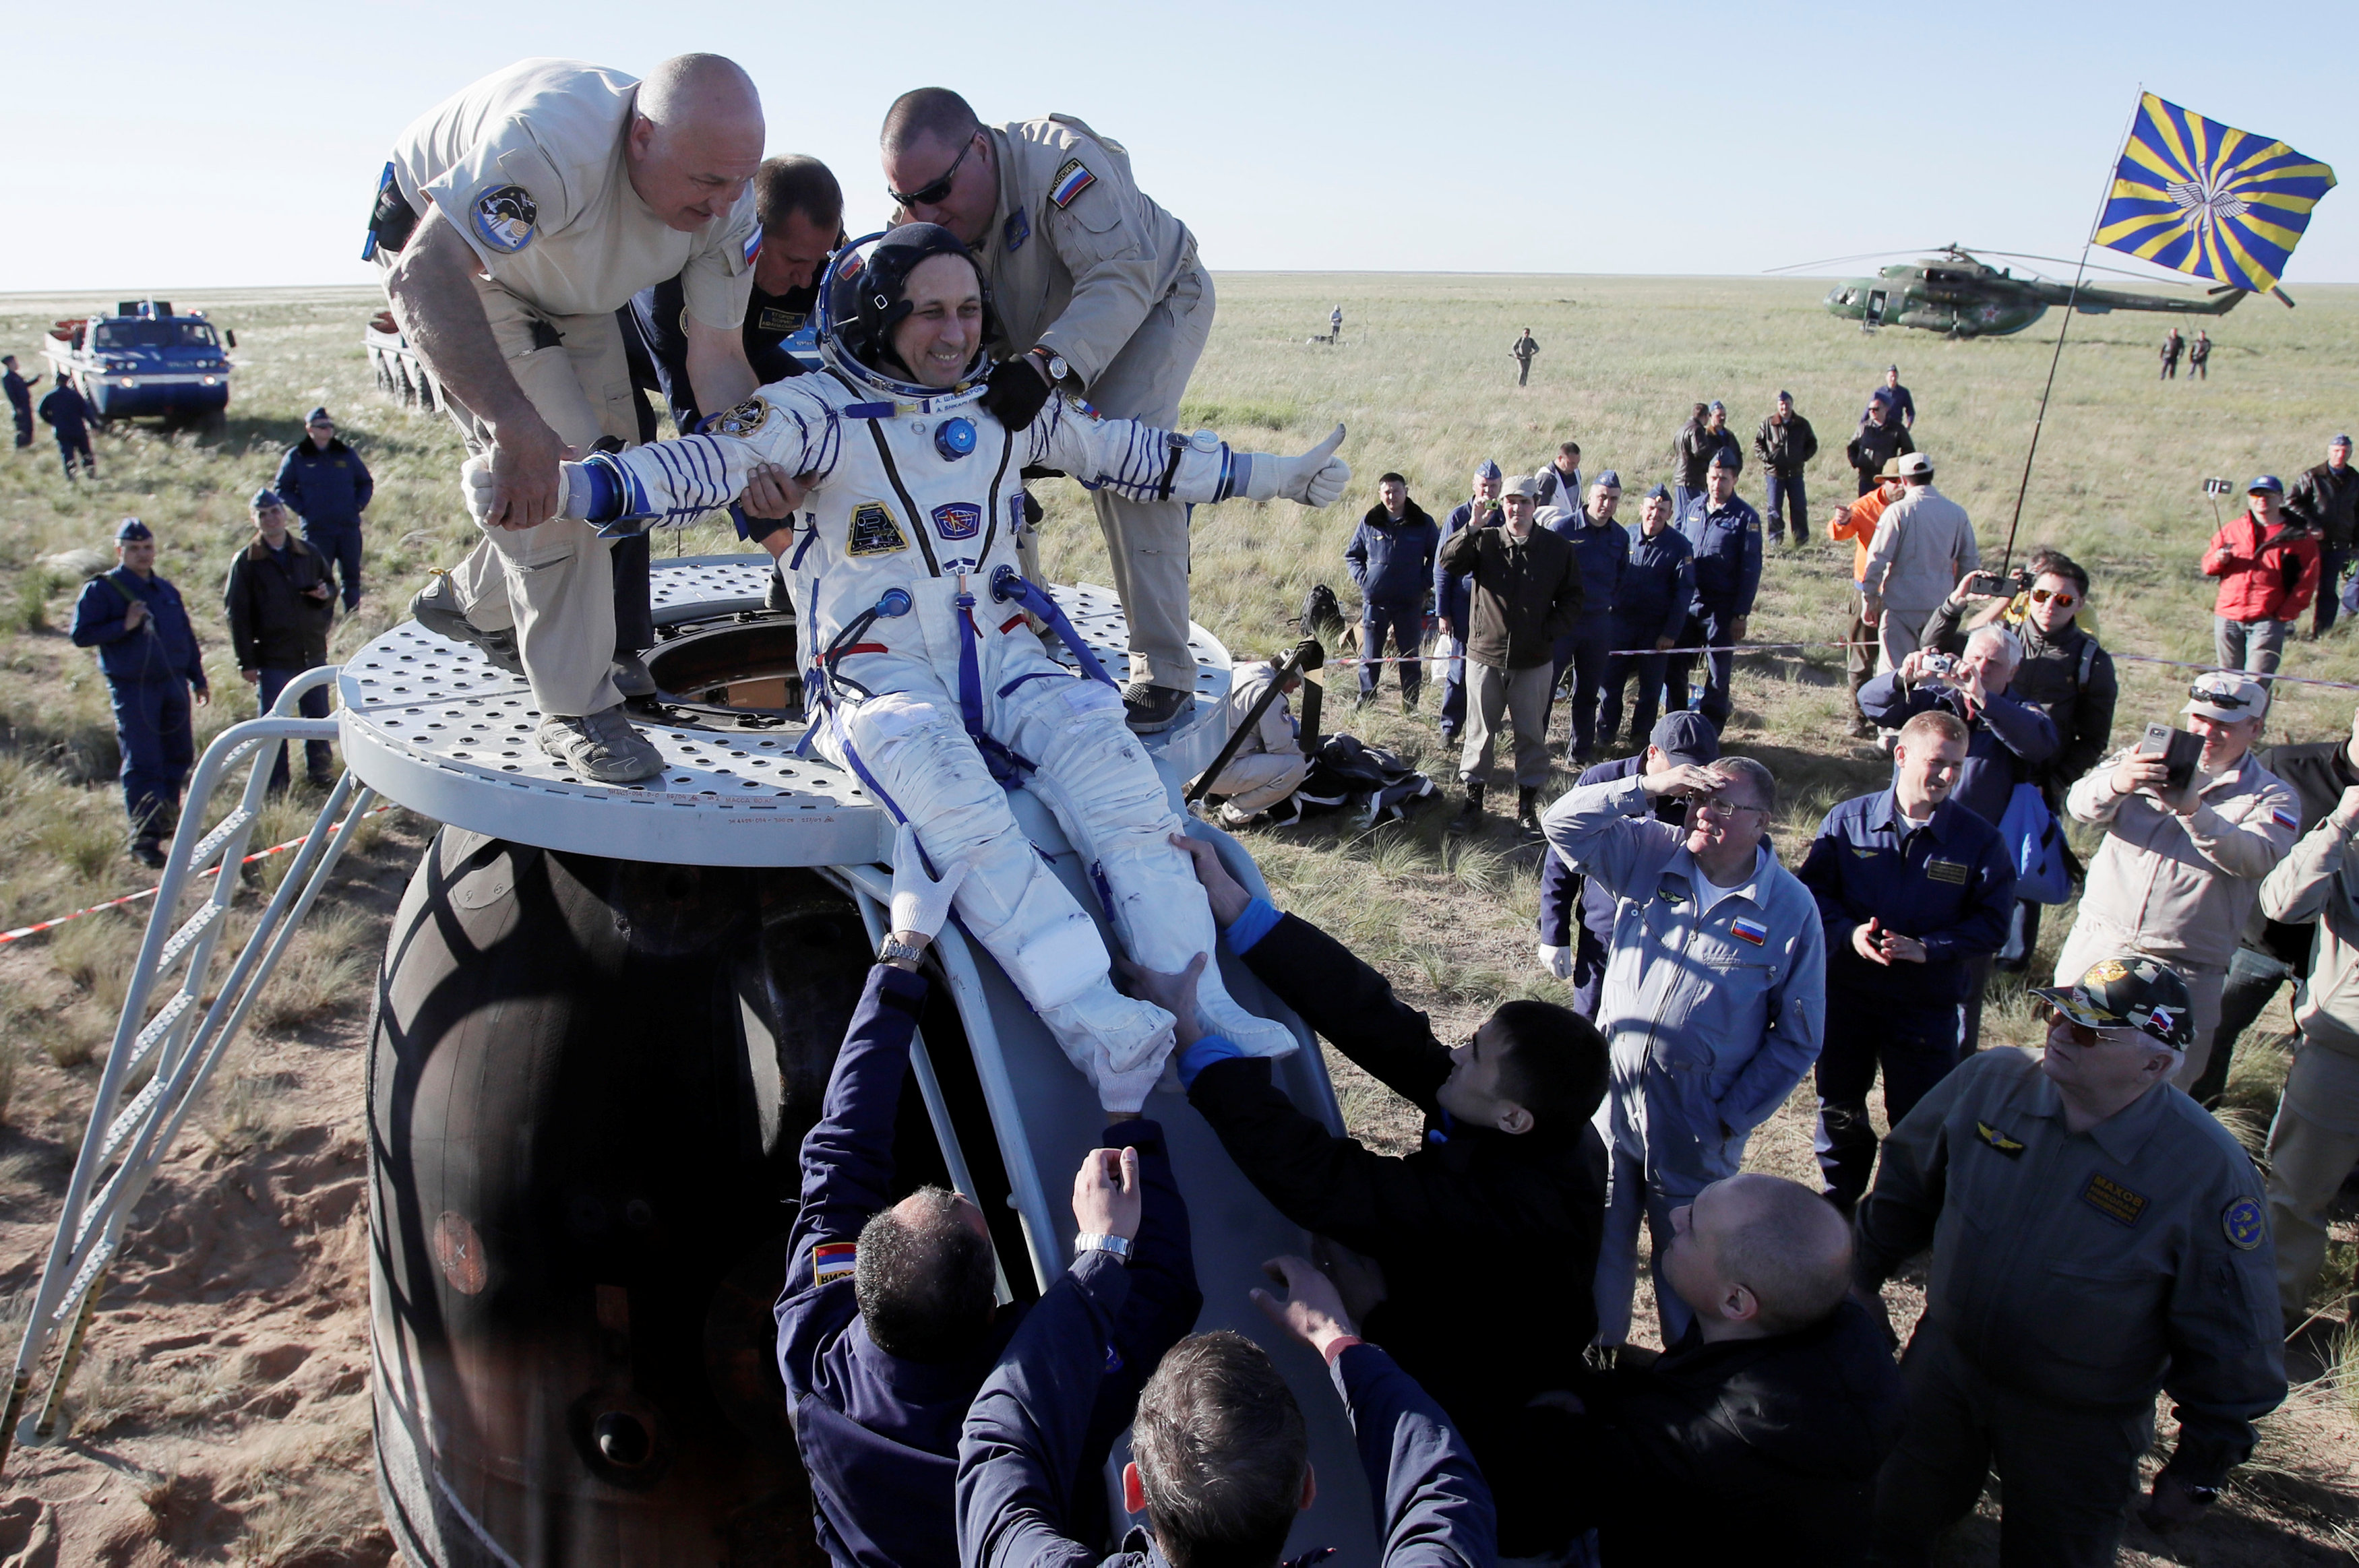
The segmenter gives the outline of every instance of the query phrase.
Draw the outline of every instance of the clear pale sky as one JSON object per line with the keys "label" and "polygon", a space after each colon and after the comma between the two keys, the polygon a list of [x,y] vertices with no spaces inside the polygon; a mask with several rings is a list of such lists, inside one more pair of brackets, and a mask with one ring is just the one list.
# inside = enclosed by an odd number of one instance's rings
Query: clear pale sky
{"label": "clear pale sky", "polygon": [[408,120],[470,81],[526,55],[575,57],[639,73],[670,53],[712,49],[745,64],[764,94],[771,151],[819,155],[844,180],[854,232],[886,216],[875,143],[883,108],[903,89],[954,86],[990,121],[1067,111],[1129,146],[1142,188],[1191,225],[1214,268],[1744,274],[1783,264],[1947,242],[2070,256],[2083,239],[2140,87],[2337,166],[2346,186],[2325,198],[2284,282],[2359,281],[2359,119],[2348,86],[2355,16],[2350,5],[2000,4],[1931,10],[1807,1],[1671,6],[1456,3],[929,5],[560,4],[12,5],[13,88],[0,173],[0,291],[363,283],[362,225],[391,140]]}

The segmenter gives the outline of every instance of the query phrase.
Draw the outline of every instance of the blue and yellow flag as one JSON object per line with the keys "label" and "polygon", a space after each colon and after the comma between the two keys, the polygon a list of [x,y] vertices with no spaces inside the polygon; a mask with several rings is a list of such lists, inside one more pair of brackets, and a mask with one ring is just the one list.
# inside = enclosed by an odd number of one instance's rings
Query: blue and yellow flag
{"label": "blue and yellow flag", "polygon": [[2332,169],[2288,147],[2190,113],[2149,92],[2142,95],[2093,243],[2168,267],[2257,293],[2274,288],[2320,198],[2337,183]]}

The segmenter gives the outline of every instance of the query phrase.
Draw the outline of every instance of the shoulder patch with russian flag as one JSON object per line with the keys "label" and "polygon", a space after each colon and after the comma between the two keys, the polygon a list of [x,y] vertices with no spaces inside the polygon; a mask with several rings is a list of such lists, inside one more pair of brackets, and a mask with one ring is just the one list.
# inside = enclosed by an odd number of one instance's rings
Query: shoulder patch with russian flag
{"label": "shoulder patch with russian flag", "polygon": [[1731,926],[1732,934],[1738,938],[1756,946],[1764,946],[1769,931],[1765,924],[1744,916],[1737,916],[1733,919]]}
{"label": "shoulder patch with russian flag", "polygon": [[750,266],[755,261],[762,246],[764,236],[763,227],[757,222],[744,243],[742,254],[745,263]]}
{"label": "shoulder patch with russian flag", "polygon": [[1084,190],[1096,182],[1096,178],[1079,158],[1068,159],[1059,169],[1049,192],[1049,200],[1060,210],[1067,209]]}
{"label": "shoulder patch with russian flag", "polygon": [[852,1273],[856,1266],[856,1242],[835,1242],[821,1244],[813,1249],[813,1284],[822,1285]]}
{"label": "shoulder patch with russian flag", "polygon": [[2271,816],[2273,822],[2289,831],[2299,831],[2299,818],[2297,813],[2284,806],[2278,806],[2272,809]]}

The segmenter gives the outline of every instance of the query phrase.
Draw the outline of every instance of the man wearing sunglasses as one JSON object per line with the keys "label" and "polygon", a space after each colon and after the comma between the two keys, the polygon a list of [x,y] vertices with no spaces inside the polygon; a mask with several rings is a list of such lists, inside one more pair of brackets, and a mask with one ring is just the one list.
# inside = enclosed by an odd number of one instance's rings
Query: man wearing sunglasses
{"label": "man wearing sunglasses", "polygon": [[2183,1087],[2201,1079],[2220,1017],[2223,983],[2240,935],[2256,905],[2261,881],[2290,849],[2301,821],[2296,792],[2248,754],[2264,722],[2268,698],[2261,683],[2235,671],[2214,671],[2197,676],[2184,711],[2201,743],[2201,756],[2184,786],[2173,786],[2164,756],[2141,754],[2140,745],[2120,752],[2074,784],[2065,798],[2071,817],[2105,829],[2105,838],[2090,863],[2075,925],[2063,946],[2055,973],[2064,984],[2107,953],[2136,949],[2176,969],[2190,991],[2195,1032],[2180,1081]]}
{"label": "man wearing sunglasses", "polygon": [[[1013,429],[1022,427],[1055,388],[1084,395],[1103,416],[1169,429],[1214,318],[1214,290],[1189,229],[1136,189],[1126,149],[1062,114],[985,127],[963,97],[944,88],[924,88],[901,95],[887,112],[881,135],[882,165],[899,222],[936,222],[965,243],[977,260],[1003,339],[987,346],[1006,362],[993,373],[994,412]],[[1123,697],[1133,730],[1161,732],[1190,709],[1197,669],[1189,643],[1189,506],[1178,501],[1140,502],[1101,489],[1092,495],[1129,630],[1132,681]]]}
{"label": "man wearing sunglasses", "polygon": [[2175,1452],[2157,1477],[2142,1521],[2162,1530],[2196,1519],[2255,1444],[2254,1422],[2285,1397],[2270,1241],[2258,1174],[2234,1137],[2171,1084],[2198,1037],[2188,989],[2171,965],[2133,950],[2107,952],[2060,989],[2036,991],[2051,1021],[2042,1054],[1999,1049],[1974,1056],[1934,1087],[1892,1131],[1856,1224],[1855,1283],[1871,1308],[1881,1307],[1880,1287],[1912,1256],[1932,1248],[1925,1305],[1902,1363],[1910,1405],[1901,1444],[1878,1478],[1872,1562],[1926,1564],[1995,1472],[2003,1487],[2000,1556],[2006,1563],[2110,1564],[2152,1435],[2156,1393],[2169,1391],[2180,1426]]}
{"label": "man wearing sunglasses", "polygon": [[2201,563],[2203,573],[2219,580],[2213,617],[2216,662],[2227,667],[2273,675],[2296,622],[2320,588],[2321,573],[2321,540],[2316,530],[2284,508],[2284,487],[2277,476],[2263,474],[2247,485],[2247,512],[2217,530]]}

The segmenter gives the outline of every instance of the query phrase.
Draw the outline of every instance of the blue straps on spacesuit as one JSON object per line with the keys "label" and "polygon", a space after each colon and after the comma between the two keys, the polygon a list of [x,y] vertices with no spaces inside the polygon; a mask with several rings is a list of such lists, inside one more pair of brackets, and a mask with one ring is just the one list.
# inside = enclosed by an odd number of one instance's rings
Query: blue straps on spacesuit
{"label": "blue straps on spacesuit", "polygon": [[991,579],[991,594],[995,602],[1016,601],[1024,609],[1044,622],[1074,655],[1084,676],[1119,690],[1118,683],[1114,682],[1050,596],[1021,577],[1013,566],[1003,564],[994,569]]}
{"label": "blue straps on spacesuit", "polygon": [[1019,782],[1023,774],[1034,772],[1037,766],[991,734],[984,719],[977,644],[978,633],[972,615],[976,600],[962,580],[956,598],[954,613],[960,639],[959,665],[959,695],[964,729],[984,761],[995,781],[1006,787]]}

